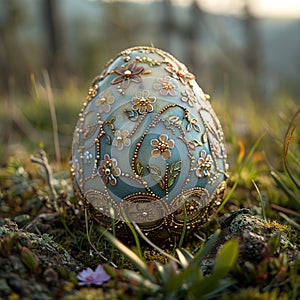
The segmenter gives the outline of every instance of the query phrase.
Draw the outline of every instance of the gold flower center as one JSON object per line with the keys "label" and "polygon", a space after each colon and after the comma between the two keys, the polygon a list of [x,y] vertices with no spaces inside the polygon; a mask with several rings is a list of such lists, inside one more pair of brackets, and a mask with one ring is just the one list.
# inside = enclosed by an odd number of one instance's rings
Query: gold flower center
{"label": "gold flower center", "polygon": [[124,73],[124,75],[126,78],[130,78],[132,76],[132,72],[130,70],[126,70]]}
{"label": "gold flower center", "polygon": [[174,89],[175,87],[175,85],[169,82],[165,82],[162,84],[162,88],[165,89]]}
{"label": "gold flower center", "polygon": [[148,99],[147,99],[143,97],[139,99],[138,104],[138,105],[143,106],[147,106],[148,104]]}
{"label": "gold flower center", "polygon": [[157,147],[159,151],[160,150],[162,152],[166,151],[169,147],[167,143],[165,142],[160,142]]}

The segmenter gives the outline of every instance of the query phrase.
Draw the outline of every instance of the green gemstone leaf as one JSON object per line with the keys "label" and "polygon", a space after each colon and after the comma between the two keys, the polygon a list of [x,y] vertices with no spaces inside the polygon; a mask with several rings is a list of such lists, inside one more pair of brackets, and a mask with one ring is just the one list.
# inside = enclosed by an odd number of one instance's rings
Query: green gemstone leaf
{"label": "green gemstone leaf", "polygon": [[175,176],[170,176],[168,180],[168,188],[172,187],[175,181]]}
{"label": "green gemstone leaf", "polygon": [[163,190],[167,189],[166,188],[165,185],[165,180],[163,179],[160,180],[162,181],[158,182],[159,187]]}
{"label": "green gemstone leaf", "polygon": [[176,171],[180,171],[181,167],[181,161],[178,161],[172,164],[172,166],[173,170]]}
{"label": "green gemstone leaf", "polygon": [[147,166],[147,168],[148,170],[151,175],[152,179],[159,183],[162,179],[162,173],[160,169],[158,167],[154,166]]}
{"label": "green gemstone leaf", "polygon": [[144,172],[144,167],[141,161],[137,160],[136,159],[135,166],[135,171],[137,175],[142,176]]}

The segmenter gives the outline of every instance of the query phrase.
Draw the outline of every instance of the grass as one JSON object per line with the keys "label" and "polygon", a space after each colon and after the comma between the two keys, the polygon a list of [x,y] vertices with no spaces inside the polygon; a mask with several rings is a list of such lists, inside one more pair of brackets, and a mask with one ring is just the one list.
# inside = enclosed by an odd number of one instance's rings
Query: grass
{"label": "grass", "polygon": [[[217,254],[214,265],[209,275],[204,275],[202,270],[206,255],[214,246],[220,233],[217,229],[219,225],[218,218],[242,208],[248,208],[262,216],[268,226],[277,227],[270,220],[288,225],[291,242],[300,246],[295,237],[299,236],[300,228],[300,164],[299,111],[296,104],[292,102],[284,103],[286,99],[274,100],[272,112],[267,114],[265,109],[250,101],[239,106],[227,101],[225,112],[221,101],[216,100],[212,103],[223,124],[227,145],[230,167],[229,189],[215,219],[204,227],[193,238],[185,239],[184,233],[176,249],[167,250],[160,248],[147,239],[136,224],[129,224],[136,244],[131,247],[124,245],[112,234],[93,223],[73,194],[68,165],[72,134],[81,105],[80,99],[85,100],[85,91],[80,91],[71,81],[65,90],[53,90],[48,77],[44,72],[44,83],[37,83],[32,77],[33,85],[31,95],[12,104],[17,114],[10,120],[6,117],[8,112],[4,107],[1,113],[2,126],[8,125],[0,151],[1,156],[0,183],[1,190],[0,219],[8,218],[18,220],[19,226],[24,227],[43,212],[46,208],[59,214],[60,222],[57,228],[52,228],[50,233],[58,244],[65,249],[84,266],[94,268],[99,264],[105,264],[106,271],[114,278],[103,287],[78,289],[74,275],[65,274],[64,278],[70,283],[70,294],[66,299],[169,299],[298,299],[300,295],[296,287],[300,285],[299,257],[292,263],[287,260],[286,254],[279,251],[280,231],[286,231],[278,225],[279,234],[272,237],[265,249],[273,249],[258,265],[248,264],[246,273],[239,269],[237,260],[239,248],[235,240],[227,241]],[[0,253],[7,257],[16,243],[15,237],[0,240]],[[38,268],[31,252],[22,251],[23,259],[33,268]],[[243,131],[240,130],[241,108],[246,106],[248,111],[243,113]],[[45,152],[38,152],[42,149],[47,150],[48,157]],[[27,130],[21,130],[25,123]],[[112,232],[116,229],[113,223]]]}

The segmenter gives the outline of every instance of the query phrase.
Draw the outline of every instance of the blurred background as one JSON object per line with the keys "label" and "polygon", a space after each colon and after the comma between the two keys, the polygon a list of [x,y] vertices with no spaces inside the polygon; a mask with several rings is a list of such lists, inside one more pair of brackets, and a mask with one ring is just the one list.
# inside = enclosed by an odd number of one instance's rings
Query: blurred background
{"label": "blurred background", "polygon": [[23,158],[43,147],[54,160],[68,160],[72,137],[78,114],[87,94],[90,82],[102,69],[107,61],[125,48],[140,45],[151,45],[166,50],[183,62],[196,77],[199,84],[212,98],[212,104],[221,120],[227,139],[234,142],[240,140],[249,148],[263,134],[267,132],[265,150],[272,154],[273,146],[268,142],[283,138],[277,133],[285,130],[292,114],[300,104],[300,0],[179,0],[136,1],[42,0],[0,0],[0,131],[0,163],[4,164],[11,154]]}

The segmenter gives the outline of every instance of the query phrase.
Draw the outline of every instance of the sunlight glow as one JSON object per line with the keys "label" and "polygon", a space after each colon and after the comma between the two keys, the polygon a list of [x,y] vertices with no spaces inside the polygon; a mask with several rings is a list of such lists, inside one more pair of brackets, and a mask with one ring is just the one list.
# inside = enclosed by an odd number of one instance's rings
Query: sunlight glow
{"label": "sunlight glow", "polygon": [[[248,4],[254,14],[259,17],[294,18],[300,18],[300,0],[198,0],[198,1],[202,8],[212,13],[227,14],[241,14],[243,10],[246,3]],[[170,0],[171,3],[186,6],[191,4],[194,0]],[[123,0],[123,2],[139,2],[137,3],[146,2],[161,2],[164,0]],[[103,0],[109,2],[118,0]]]}
{"label": "sunlight glow", "polygon": [[262,16],[266,16],[270,15],[274,17],[283,17],[283,16],[296,18],[300,18],[300,1],[298,0],[253,0],[253,7],[255,7],[255,10],[257,14]]}
{"label": "sunlight glow", "polygon": [[210,12],[221,13],[237,14],[241,12],[247,3],[254,13],[254,14],[260,17],[283,17],[300,18],[300,0],[246,0],[242,1],[238,0],[198,0],[202,7],[210,11]]}

